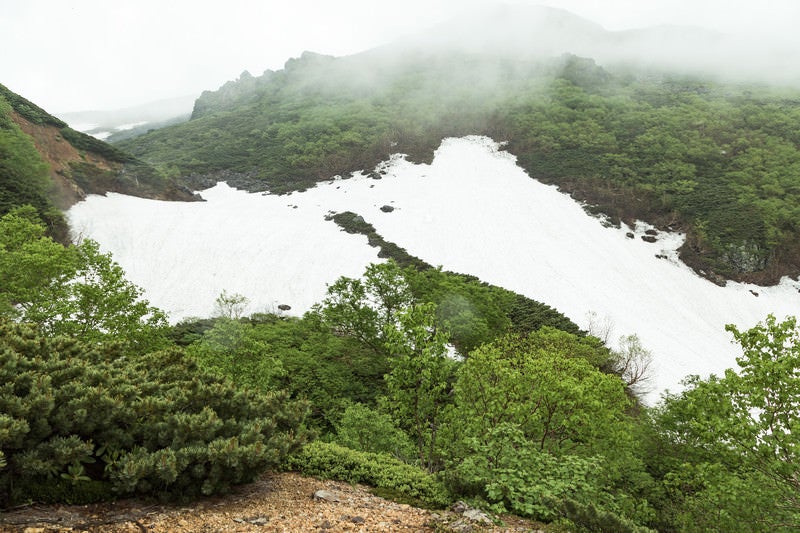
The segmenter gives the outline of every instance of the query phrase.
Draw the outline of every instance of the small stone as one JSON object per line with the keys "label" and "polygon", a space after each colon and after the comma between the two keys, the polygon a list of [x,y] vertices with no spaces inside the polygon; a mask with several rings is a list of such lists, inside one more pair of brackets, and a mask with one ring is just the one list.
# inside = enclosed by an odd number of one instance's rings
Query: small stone
{"label": "small stone", "polygon": [[642,235],[641,238],[644,241],[649,243],[653,243],[657,242],[657,238],[651,235]]}
{"label": "small stone", "polygon": [[387,205],[383,205],[380,209],[382,212],[389,213],[393,211],[394,211],[395,208],[393,206]]}
{"label": "small stone", "polygon": [[365,519],[362,517],[358,516],[354,516],[350,518],[350,521],[355,524],[363,524],[365,523]]}
{"label": "small stone", "polygon": [[333,493],[326,490],[322,489],[316,491],[313,496],[313,499],[318,500],[323,500],[331,502],[339,502],[341,501],[339,497]]}
{"label": "small stone", "polygon": [[249,523],[255,525],[264,525],[268,523],[269,519],[265,517],[260,517],[253,519],[249,520]]}
{"label": "small stone", "polygon": [[492,520],[484,513],[478,509],[469,509],[463,512],[463,516],[467,519],[473,522],[478,522],[485,525],[492,525]]}
{"label": "small stone", "polygon": [[459,514],[463,513],[469,509],[469,507],[465,502],[461,501],[458,501],[452,505],[451,510],[452,511]]}
{"label": "small stone", "polygon": [[240,518],[234,518],[233,521],[237,523],[244,523],[245,521],[244,519]]}
{"label": "small stone", "polygon": [[635,237],[634,233],[630,232],[627,232],[626,235],[627,238],[633,239]]}

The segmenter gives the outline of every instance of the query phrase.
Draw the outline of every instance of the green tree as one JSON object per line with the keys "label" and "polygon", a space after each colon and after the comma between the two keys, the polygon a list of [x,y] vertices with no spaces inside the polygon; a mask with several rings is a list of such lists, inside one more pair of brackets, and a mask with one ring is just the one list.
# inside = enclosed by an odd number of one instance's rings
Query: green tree
{"label": "green tree", "polygon": [[240,293],[229,294],[225,290],[215,299],[215,316],[221,317],[233,320],[237,320],[242,317],[249,303],[249,299]]}
{"label": "green tree", "polygon": [[395,323],[397,312],[411,305],[413,298],[401,268],[393,259],[383,263],[369,265],[361,279],[342,277],[329,287],[326,298],[315,309],[326,323],[337,333],[352,336],[379,353],[383,353],[385,349],[387,327]]}
{"label": "green tree", "polygon": [[263,340],[252,324],[225,317],[216,320],[213,327],[204,333],[202,338],[187,348],[187,353],[196,359],[201,367],[215,373],[228,376],[238,385],[252,388],[266,392],[278,386],[285,373],[282,363],[275,355],[275,348]]}
{"label": "green tree", "polygon": [[463,436],[483,439],[502,424],[510,424],[517,428],[542,451],[558,454],[579,452],[589,454],[600,453],[612,445],[619,447],[627,438],[627,419],[625,412],[630,403],[625,394],[623,384],[619,377],[601,372],[593,362],[602,361],[608,353],[599,343],[551,328],[543,328],[526,337],[510,335],[475,350],[459,369],[454,390],[454,422]]}
{"label": "green tree", "polygon": [[440,432],[445,408],[449,405],[452,376],[457,363],[447,356],[447,334],[435,326],[435,306],[431,304],[418,304],[396,313],[397,325],[389,324],[386,328],[386,347],[392,355],[390,362],[390,371],[385,377],[388,391],[383,406],[409,434],[415,443],[420,464],[430,471],[440,468],[441,456]]}
{"label": "green tree", "polygon": [[142,290],[125,279],[123,269],[111,259],[111,255],[100,253],[98,244],[88,239],[78,245],[64,247],[45,236],[45,230],[30,207],[17,208],[0,219],[0,313],[27,322],[37,324],[46,334],[78,336],[93,342],[110,341],[123,343],[131,350],[152,350],[166,345],[166,319],[164,313],[150,305],[142,296]]}
{"label": "green tree", "polygon": [[455,491],[479,496],[505,509],[550,521],[566,512],[567,501],[574,501],[578,507],[591,504],[599,507],[598,514],[647,520],[651,514],[639,486],[647,482],[633,434],[633,424],[626,412],[631,404],[622,381],[618,376],[601,371],[597,366],[606,362],[610,353],[594,338],[579,337],[559,330],[546,327],[527,336],[508,335],[473,351],[458,370],[445,435],[448,442],[448,475]]}
{"label": "green tree", "polygon": [[[743,332],[731,325],[726,326],[743,349],[743,355],[737,359],[738,372],[729,368],[722,377],[712,376],[705,380],[694,377],[687,380],[688,388],[683,393],[666,398],[658,420],[664,440],[671,443],[676,462],[689,460],[695,465],[706,465],[704,472],[713,472],[714,476],[705,475],[712,480],[723,475],[728,492],[714,489],[724,485],[717,481],[710,483],[700,476],[692,501],[698,510],[710,505],[723,512],[731,524],[753,514],[751,493],[771,494],[769,506],[760,510],[760,517],[752,530],[793,529],[800,527],[800,387],[800,330],[795,317],[789,317],[779,323],[771,314],[765,322]],[[699,506],[700,497],[711,503]]]}

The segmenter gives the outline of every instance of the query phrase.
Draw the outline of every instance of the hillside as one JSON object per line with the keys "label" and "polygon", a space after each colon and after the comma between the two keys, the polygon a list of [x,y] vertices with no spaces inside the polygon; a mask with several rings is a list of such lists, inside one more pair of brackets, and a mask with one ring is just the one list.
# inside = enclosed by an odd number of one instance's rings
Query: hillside
{"label": "hillside", "polygon": [[59,210],[64,210],[90,194],[104,194],[110,191],[143,197],[173,200],[188,200],[194,198],[188,190],[167,179],[153,167],[124,151],[72,129],[63,121],[49,114],[31,102],[0,85],[0,214],[4,214],[14,207],[26,204],[32,204],[47,223],[52,235],[65,242],[67,238],[67,228]]}
{"label": "hillside", "polygon": [[[643,219],[663,229],[681,229],[689,234],[680,258],[720,284],[725,278],[767,284],[776,283],[782,275],[800,275],[800,150],[800,91],[724,81],[721,73],[698,76],[697,71],[715,63],[722,73],[728,65],[718,58],[729,42],[724,36],[666,28],[634,32],[610,32],[560,11],[534,10],[516,17],[514,11],[495,17],[492,32],[478,33],[473,20],[459,21],[425,40],[419,37],[339,59],[308,52],[287,62],[284,69],[255,77],[246,72],[217,91],[206,91],[197,99],[191,121],[123,142],[119,146],[152,163],[168,167],[173,174],[187,177],[195,187],[211,186],[219,179],[251,191],[285,192],[305,189],[318,181],[357,170],[370,170],[394,153],[406,153],[414,162],[428,162],[443,137],[482,134],[504,142],[532,177],[559,186],[617,220]],[[674,64],[687,57],[695,58],[681,72]],[[683,55],[666,58],[664,51],[675,48]],[[641,55],[653,51],[651,63]]]}

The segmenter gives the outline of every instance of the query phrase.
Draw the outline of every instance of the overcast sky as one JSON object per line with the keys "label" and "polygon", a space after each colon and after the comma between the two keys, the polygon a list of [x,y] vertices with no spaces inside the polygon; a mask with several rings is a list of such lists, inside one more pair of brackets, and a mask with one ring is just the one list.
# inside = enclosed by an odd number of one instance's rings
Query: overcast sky
{"label": "overcast sky", "polygon": [[[206,89],[216,89],[227,80],[234,79],[245,69],[258,76],[266,69],[280,69],[287,59],[307,50],[336,55],[351,54],[384,43],[484,5],[498,3],[486,0],[408,0],[387,2],[377,0],[127,0],[0,0],[0,82],[53,113],[97,109],[115,109],[175,96],[196,95]],[[668,24],[693,25],[735,34],[746,34],[799,43],[800,0],[530,0],[504,3],[542,4],[566,9],[613,30]]]}

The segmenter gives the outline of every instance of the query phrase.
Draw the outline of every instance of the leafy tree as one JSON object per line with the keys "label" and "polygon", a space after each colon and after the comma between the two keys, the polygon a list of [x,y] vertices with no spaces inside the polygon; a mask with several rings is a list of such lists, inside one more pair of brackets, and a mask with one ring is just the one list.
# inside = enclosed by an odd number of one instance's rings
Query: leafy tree
{"label": "leafy tree", "polygon": [[385,333],[388,327],[395,323],[397,312],[409,306],[413,300],[402,270],[392,259],[385,263],[369,265],[361,279],[342,277],[328,288],[328,295],[316,309],[325,323],[332,327],[338,334],[351,335],[380,354],[385,350]]}
{"label": "leafy tree", "polygon": [[394,416],[415,442],[420,463],[431,472],[439,468],[441,459],[440,428],[445,410],[450,401],[451,378],[456,365],[455,361],[447,357],[447,335],[435,326],[435,306],[431,304],[417,304],[396,314],[397,326],[389,324],[386,328],[387,348],[392,355],[390,362],[390,371],[385,377],[388,391],[382,407]]}
{"label": "leafy tree", "polygon": [[490,502],[523,514],[549,520],[562,513],[561,507],[568,500],[599,504],[605,512],[647,520],[650,512],[639,491],[647,476],[643,475],[632,423],[626,412],[631,404],[622,381],[618,376],[601,371],[597,365],[607,360],[609,353],[596,339],[580,337],[551,328],[544,328],[525,337],[509,335],[474,350],[457,371],[452,403],[443,437],[448,441],[448,475],[455,490],[485,498]]}
{"label": "leafy tree", "polygon": [[237,293],[233,294],[228,294],[225,290],[215,299],[215,316],[226,318],[232,320],[237,320],[243,316],[244,311],[249,303],[249,299],[243,295]]}
{"label": "leafy tree", "polygon": [[510,424],[520,429],[526,438],[536,443],[539,450],[556,454],[571,453],[600,453],[606,446],[623,444],[627,436],[625,411],[629,405],[622,382],[617,376],[603,373],[589,361],[605,356],[604,350],[599,344],[592,347],[585,339],[552,329],[545,328],[526,337],[511,335],[474,350],[458,371],[454,392],[454,422],[463,436],[483,439],[501,424]]}
{"label": "leafy tree", "polygon": [[217,320],[212,328],[205,332],[202,338],[187,348],[187,353],[193,357],[201,367],[215,373],[228,376],[238,385],[264,391],[271,390],[280,384],[281,378],[286,375],[281,360],[275,356],[273,347],[262,340],[251,324],[224,317]]}
{"label": "leafy tree", "polygon": [[44,236],[45,229],[38,221],[32,207],[16,209],[0,218],[0,277],[3,281],[0,291],[0,313],[36,324],[47,334],[77,336],[93,342],[114,341],[123,343],[131,350],[150,350],[165,346],[166,319],[164,314],[142,298],[142,291],[124,278],[124,271],[112,259],[110,255],[100,253],[97,243],[87,240],[78,245],[65,247]]}
{"label": "leafy tree", "polygon": [[[770,494],[770,500],[753,529],[800,528],[800,503],[797,496],[800,491],[800,425],[800,329],[794,316],[779,322],[771,314],[765,322],[743,332],[732,326],[727,327],[744,351],[737,360],[739,371],[727,370],[723,377],[712,376],[705,380],[694,377],[687,380],[688,389],[681,394],[667,397],[658,420],[665,439],[673,445],[674,462],[690,460],[703,475],[695,475],[695,497],[690,501],[698,509],[701,496],[726,516],[731,524],[742,520],[744,516],[753,516],[751,493]],[[681,475],[678,466],[672,468],[672,478]]]}

